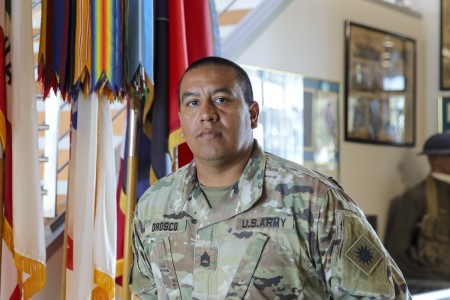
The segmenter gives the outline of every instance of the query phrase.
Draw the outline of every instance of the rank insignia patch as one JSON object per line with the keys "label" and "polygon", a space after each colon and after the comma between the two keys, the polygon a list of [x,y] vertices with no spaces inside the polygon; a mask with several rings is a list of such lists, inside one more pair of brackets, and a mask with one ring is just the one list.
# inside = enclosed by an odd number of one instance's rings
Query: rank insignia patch
{"label": "rank insignia patch", "polygon": [[364,236],[362,236],[350,247],[346,253],[346,257],[362,271],[367,275],[370,275],[374,271],[376,267],[383,257],[379,249],[375,246]]}
{"label": "rank insignia patch", "polygon": [[218,251],[217,247],[196,247],[195,250],[195,264],[202,267],[203,268],[209,270],[215,270],[217,266],[217,257]]}
{"label": "rank insignia patch", "polygon": [[200,258],[200,265],[203,267],[209,267],[210,265],[210,257],[207,252],[204,252],[202,256]]}

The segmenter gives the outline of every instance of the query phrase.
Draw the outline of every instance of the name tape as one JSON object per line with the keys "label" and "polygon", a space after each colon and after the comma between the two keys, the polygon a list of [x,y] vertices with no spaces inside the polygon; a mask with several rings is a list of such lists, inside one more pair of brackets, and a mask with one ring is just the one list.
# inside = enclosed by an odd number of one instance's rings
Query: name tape
{"label": "name tape", "polygon": [[293,217],[260,217],[256,218],[237,218],[236,229],[245,229],[266,228],[284,229],[288,230],[294,228],[294,222]]}
{"label": "name tape", "polygon": [[174,222],[168,221],[154,222],[150,224],[150,228],[151,232],[162,232],[160,231],[169,232],[178,232],[185,231],[186,229],[187,224],[187,220],[181,220],[183,221]]}

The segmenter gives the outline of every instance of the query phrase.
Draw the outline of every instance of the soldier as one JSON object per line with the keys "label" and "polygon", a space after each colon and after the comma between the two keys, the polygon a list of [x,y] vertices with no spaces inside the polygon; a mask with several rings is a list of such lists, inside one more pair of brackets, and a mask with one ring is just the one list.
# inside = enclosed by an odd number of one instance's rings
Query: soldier
{"label": "soldier", "polygon": [[154,184],[137,203],[133,226],[133,247],[134,259],[129,281],[132,291],[143,299],[330,299],[346,297],[350,299],[411,299],[401,273],[383,246],[361,211],[335,180],[297,164],[264,152],[253,137],[252,129],[257,127],[259,108],[253,97],[250,80],[244,70],[233,62],[219,57],[207,57],[194,62],[185,72],[179,84],[180,110],[179,114],[183,134],[194,156],[193,162]]}
{"label": "soldier", "polygon": [[392,255],[405,276],[409,286],[412,292],[422,292],[439,289],[450,288],[450,133],[433,134],[425,143],[422,154],[427,155],[431,170],[429,175],[417,185],[409,189],[402,195],[394,199],[391,203],[390,213],[385,240],[386,247]]}

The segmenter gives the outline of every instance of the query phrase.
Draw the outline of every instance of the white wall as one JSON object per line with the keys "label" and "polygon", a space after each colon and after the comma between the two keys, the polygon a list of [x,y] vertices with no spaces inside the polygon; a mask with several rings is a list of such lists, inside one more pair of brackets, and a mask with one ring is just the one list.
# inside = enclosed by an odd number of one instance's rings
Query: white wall
{"label": "white wall", "polygon": [[416,4],[422,16],[416,16],[367,0],[292,0],[264,29],[256,34],[235,57],[230,57],[239,63],[298,73],[311,77],[336,81],[341,84],[341,99],[343,99],[344,81],[344,23],[346,19],[362,24],[407,36],[415,39],[417,50],[416,105],[416,147],[399,147],[364,144],[343,141],[343,101],[341,101],[340,123],[341,147],[340,182],[346,190],[367,214],[378,216],[378,233],[383,239],[389,200],[422,179],[428,171],[428,165],[424,156],[417,156],[426,137],[437,130],[437,97],[439,96],[438,83],[439,70],[438,66],[439,30],[439,0],[417,0]]}

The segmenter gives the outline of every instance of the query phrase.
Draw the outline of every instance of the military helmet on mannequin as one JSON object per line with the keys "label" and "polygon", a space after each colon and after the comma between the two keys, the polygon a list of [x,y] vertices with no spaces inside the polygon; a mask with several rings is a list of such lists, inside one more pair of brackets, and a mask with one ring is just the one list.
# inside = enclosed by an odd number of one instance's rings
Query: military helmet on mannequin
{"label": "military helmet on mannequin", "polygon": [[424,145],[423,150],[420,154],[424,154],[428,156],[429,164],[430,162],[431,171],[434,172],[446,174],[450,174],[450,133],[439,133],[431,136],[427,139]]}
{"label": "military helmet on mannequin", "polygon": [[424,145],[423,150],[420,154],[431,155],[450,155],[450,133],[438,133],[429,137],[426,141]]}

